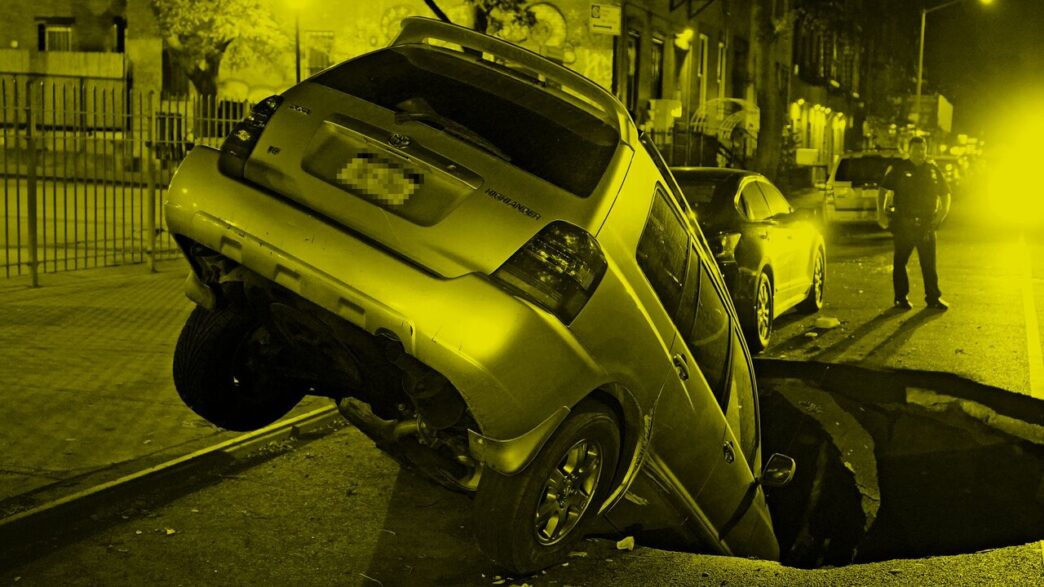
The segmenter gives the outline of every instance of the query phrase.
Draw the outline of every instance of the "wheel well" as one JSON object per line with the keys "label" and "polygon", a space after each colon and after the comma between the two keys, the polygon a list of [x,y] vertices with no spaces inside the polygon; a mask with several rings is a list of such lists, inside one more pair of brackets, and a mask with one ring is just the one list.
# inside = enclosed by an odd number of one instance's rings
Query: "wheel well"
{"label": "wheel well", "polygon": [[629,391],[621,386],[613,384],[606,387],[596,389],[580,401],[577,405],[596,402],[610,409],[617,418],[621,435],[620,455],[617,461],[616,469],[613,473],[612,487],[616,487],[624,479],[639,443],[641,436],[642,419],[640,415],[640,410]]}
{"label": "wheel well", "polygon": [[769,279],[771,284],[774,286],[774,276],[772,266],[767,264],[762,267],[761,272],[765,274]]}

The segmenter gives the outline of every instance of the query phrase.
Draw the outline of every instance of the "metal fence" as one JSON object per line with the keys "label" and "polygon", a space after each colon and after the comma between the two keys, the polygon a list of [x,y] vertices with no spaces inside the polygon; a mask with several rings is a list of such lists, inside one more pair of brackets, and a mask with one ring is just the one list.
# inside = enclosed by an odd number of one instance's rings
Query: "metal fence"
{"label": "metal fence", "polygon": [[250,108],[248,103],[207,99],[160,100],[157,94],[130,91],[83,82],[0,78],[0,171],[3,206],[0,238],[4,250],[0,262],[3,278],[29,275],[32,285],[37,285],[39,273],[157,261],[178,255],[175,245],[165,229],[161,197],[181,158],[196,144],[218,145],[231,127]]}

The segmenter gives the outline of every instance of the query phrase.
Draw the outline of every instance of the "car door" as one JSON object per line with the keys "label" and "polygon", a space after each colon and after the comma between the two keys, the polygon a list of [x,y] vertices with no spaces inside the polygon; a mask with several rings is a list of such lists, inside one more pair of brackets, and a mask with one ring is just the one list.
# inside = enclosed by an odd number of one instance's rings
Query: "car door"
{"label": "car door", "polygon": [[[690,449],[689,463],[677,462],[673,466],[697,469],[702,480],[697,487],[694,478],[688,489],[695,499],[695,508],[718,540],[728,541],[728,529],[737,523],[751,503],[748,494],[752,486],[757,456],[757,409],[747,355],[740,339],[740,330],[729,307],[723,282],[715,276],[712,261],[700,258],[694,249],[690,258],[690,281],[699,285],[686,293],[695,299],[695,310],[691,323],[676,340],[672,350],[679,379],[696,415],[691,425],[692,440],[701,444]],[[744,368],[737,377],[733,365]],[[726,544],[722,547],[729,553],[733,548]]]}
{"label": "car door", "polygon": [[767,181],[758,179],[757,184],[765,198],[773,224],[772,255],[774,262],[774,273],[778,282],[777,287],[777,314],[786,309],[783,303],[806,290],[810,281],[808,265],[810,257],[808,252],[810,248],[807,231],[802,231],[792,221],[793,208],[780,191]]}
{"label": "car door", "polygon": [[[774,264],[772,257],[777,238],[775,223],[770,219],[771,211],[754,177],[741,182],[737,202],[737,209],[743,219],[741,241],[737,251],[737,261],[752,271],[761,270],[765,264]],[[756,281],[749,281],[750,290],[742,293],[743,298],[753,300],[755,295],[754,289]],[[779,284],[773,281],[773,290],[778,290]]]}
{"label": "car door", "polygon": [[[717,399],[699,364],[720,366],[710,376],[715,383],[721,381],[727,350],[729,326],[726,309],[719,298],[713,305],[701,306],[700,292],[706,281],[713,278],[706,256],[691,238],[679,211],[669,201],[665,190],[658,187],[650,215],[638,245],[638,263],[670,318],[674,332],[662,338],[671,342],[669,351],[675,372],[664,385],[655,410],[651,442],[643,473],[651,477],[655,486],[669,487],[674,507],[680,510],[679,519],[697,519],[705,538],[713,541],[718,534],[711,521],[699,509],[696,498],[723,458],[722,445],[727,426]],[[725,346],[706,344],[693,350],[682,338],[693,335],[697,316],[702,312],[706,317],[702,328],[695,331],[702,337],[717,340],[724,336]],[[716,351],[718,359],[712,360]]]}

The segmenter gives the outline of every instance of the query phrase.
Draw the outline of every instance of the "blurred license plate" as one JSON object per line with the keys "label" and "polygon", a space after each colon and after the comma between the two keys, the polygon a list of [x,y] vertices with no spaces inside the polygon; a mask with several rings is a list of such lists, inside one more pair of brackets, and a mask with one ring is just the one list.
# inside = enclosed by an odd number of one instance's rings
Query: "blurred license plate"
{"label": "blurred license plate", "polygon": [[387,206],[403,206],[420,186],[422,178],[420,174],[406,170],[400,166],[370,153],[363,152],[357,154],[338,171],[336,177],[337,181],[346,187],[369,198],[375,199],[379,204]]}

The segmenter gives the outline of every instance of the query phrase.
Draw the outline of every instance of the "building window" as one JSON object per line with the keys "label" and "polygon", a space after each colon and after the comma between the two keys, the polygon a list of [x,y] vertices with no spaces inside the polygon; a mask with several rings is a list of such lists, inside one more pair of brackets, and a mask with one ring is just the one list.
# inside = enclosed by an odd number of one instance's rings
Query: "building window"
{"label": "building window", "polygon": [[161,94],[164,99],[182,98],[188,96],[190,81],[186,72],[179,66],[173,57],[169,48],[165,48],[162,53],[162,83]]}
{"label": "building window", "polygon": [[331,54],[335,34],[331,31],[306,31],[305,44],[307,51],[307,73],[309,77],[332,65]]}
{"label": "building window", "polygon": [[697,65],[697,77],[699,85],[699,100],[698,104],[701,105],[707,100],[707,79],[708,63],[709,37],[705,34],[699,34],[699,49]]}
{"label": "building window", "polygon": [[72,34],[73,30],[71,25],[64,25],[43,23],[39,25],[40,29],[40,41],[38,49],[42,51],[54,52],[55,51],[73,51]]}
{"label": "building window", "polygon": [[652,80],[651,99],[660,99],[663,95],[663,77],[664,55],[664,40],[657,38],[653,38],[652,43],[652,69],[651,74]]}
{"label": "building window", "polygon": [[716,66],[716,79],[718,96],[719,100],[725,97],[726,58],[727,57],[725,41],[719,41],[718,46]]}

